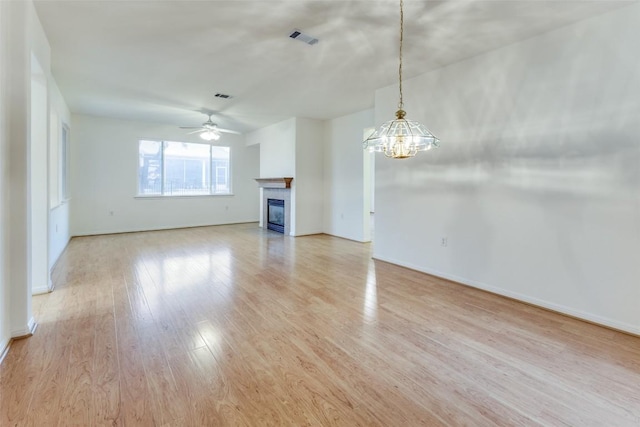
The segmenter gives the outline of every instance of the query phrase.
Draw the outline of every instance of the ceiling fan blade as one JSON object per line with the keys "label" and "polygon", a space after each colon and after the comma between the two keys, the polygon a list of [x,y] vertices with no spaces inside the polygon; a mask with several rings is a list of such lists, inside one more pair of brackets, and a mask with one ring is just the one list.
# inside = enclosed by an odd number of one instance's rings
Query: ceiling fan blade
{"label": "ceiling fan blade", "polygon": [[217,131],[225,133],[235,134],[239,135],[242,133],[237,131],[221,128],[217,128]]}
{"label": "ceiling fan blade", "polygon": [[206,131],[209,129],[205,129],[201,128],[200,129],[190,132],[187,133],[187,135],[198,133],[201,133]]}
{"label": "ceiling fan blade", "polygon": [[202,112],[208,116],[208,120],[204,122],[201,126],[180,126],[179,129],[195,129],[194,131],[187,133],[188,135],[209,132],[215,133],[219,135],[221,133],[227,133],[232,134],[241,135],[242,133],[231,129],[219,128],[216,123],[212,121],[212,116],[217,113],[207,110],[203,110],[199,112]]}

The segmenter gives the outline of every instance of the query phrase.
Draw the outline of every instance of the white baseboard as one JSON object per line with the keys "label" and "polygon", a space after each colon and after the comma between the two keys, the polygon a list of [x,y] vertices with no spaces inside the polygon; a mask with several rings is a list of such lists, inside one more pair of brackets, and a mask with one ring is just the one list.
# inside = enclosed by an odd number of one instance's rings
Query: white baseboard
{"label": "white baseboard", "polygon": [[350,237],[344,236],[345,235],[332,234],[328,232],[323,232],[322,234],[351,241],[361,243],[369,243],[372,241],[370,240],[362,240]]}
{"label": "white baseboard", "polygon": [[37,324],[34,317],[31,317],[26,326],[20,329],[12,331],[11,337],[15,339],[28,337],[33,335],[37,328]]}
{"label": "white baseboard", "polygon": [[32,317],[27,324],[25,328],[18,330],[12,332],[11,337],[0,342],[0,362],[1,364],[9,351],[12,340],[15,339],[25,338],[33,335],[37,328],[37,324],[34,317]]}
{"label": "white baseboard", "polygon": [[34,334],[36,330],[38,325],[34,317],[31,317],[28,323],[29,335],[33,335]]}
{"label": "white baseboard", "polygon": [[144,227],[137,227],[117,229],[116,230],[104,229],[77,231],[72,232],[71,237],[79,237],[116,234],[134,233],[150,231],[158,231],[191,228],[207,227],[225,225],[230,225],[258,223],[258,220],[251,220],[234,220],[229,222],[209,223],[183,224],[179,224],[167,226],[159,226],[150,228]]}
{"label": "white baseboard", "polygon": [[38,286],[32,288],[32,296],[38,295],[45,294],[50,292],[50,287],[48,286]]}
{"label": "white baseboard", "polygon": [[1,342],[0,343],[0,365],[7,354],[9,350],[11,341],[10,339],[6,339]]}
{"label": "white baseboard", "polygon": [[603,326],[636,335],[640,335],[640,326],[636,326],[623,322],[561,305],[534,297],[492,286],[476,281],[430,269],[425,268],[383,257],[375,256],[373,258],[382,261],[397,265],[434,276],[450,280],[454,282],[520,301],[556,312]]}

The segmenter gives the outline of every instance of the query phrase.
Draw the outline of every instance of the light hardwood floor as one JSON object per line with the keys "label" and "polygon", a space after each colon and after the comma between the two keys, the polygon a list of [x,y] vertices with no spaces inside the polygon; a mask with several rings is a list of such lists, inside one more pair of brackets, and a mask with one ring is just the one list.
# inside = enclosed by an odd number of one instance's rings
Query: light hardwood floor
{"label": "light hardwood floor", "polygon": [[166,231],[74,238],[54,269],[55,292],[34,298],[34,310],[39,326],[34,337],[14,342],[0,369],[0,425],[66,426],[115,425],[142,426],[458,426],[640,426],[640,339],[406,269],[371,260],[370,246],[324,235],[290,238],[257,228],[256,223]]}

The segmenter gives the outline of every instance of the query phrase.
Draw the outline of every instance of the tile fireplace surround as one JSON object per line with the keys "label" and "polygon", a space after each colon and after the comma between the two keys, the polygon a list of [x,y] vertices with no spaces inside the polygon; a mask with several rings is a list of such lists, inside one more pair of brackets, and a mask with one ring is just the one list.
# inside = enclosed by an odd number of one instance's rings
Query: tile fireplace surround
{"label": "tile fireplace surround", "polygon": [[261,223],[263,228],[267,229],[267,214],[268,210],[267,203],[267,199],[277,199],[284,200],[285,214],[284,213],[285,218],[284,235],[290,235],[291,215],[291,185],[292,177],[285,177],[281,178],[255,178],[262,190],[262,219]]}

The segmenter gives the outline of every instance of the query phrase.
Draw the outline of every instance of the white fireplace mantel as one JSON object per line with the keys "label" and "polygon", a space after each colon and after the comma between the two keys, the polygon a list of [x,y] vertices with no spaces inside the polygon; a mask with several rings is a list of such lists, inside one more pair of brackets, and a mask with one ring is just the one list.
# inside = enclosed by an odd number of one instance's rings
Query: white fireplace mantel
{"label": "white fireplace mantel", "polygon": [[279,177],[277,178],[258,178],[254,179],[258,182],[260,188],[284,188],[288,189],[291,188],[291,182],[293,179],[293,177]]}

